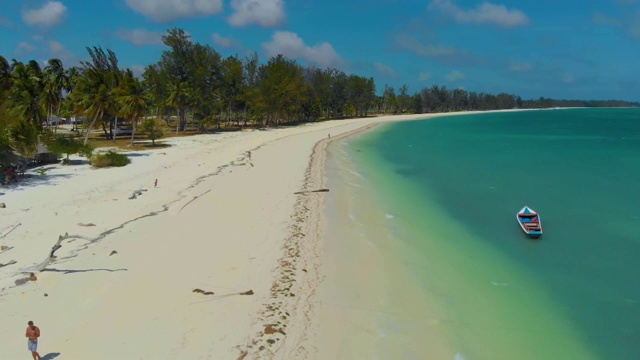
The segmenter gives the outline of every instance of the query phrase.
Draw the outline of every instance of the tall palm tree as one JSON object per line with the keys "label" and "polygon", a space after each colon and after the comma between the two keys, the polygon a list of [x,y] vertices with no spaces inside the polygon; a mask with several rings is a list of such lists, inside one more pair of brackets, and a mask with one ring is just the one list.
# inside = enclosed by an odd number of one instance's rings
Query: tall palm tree
{"label": "tall palm tree", "polygon": [[11,92],[9,98],[15,113],[17,115],[32,125],[38,128],[40,127],[44,118],[44,113],[41,105],[42,87],[42,75],[36,62],[31,62],[27,65],[14,60],[12,74],[12,83]]}
{"label": "tall palm tree", "polygon": [[138,78],[135,77],[130,69],[127,69],[119,86],[116,91],[116,100],[120,109],[120,115],[132,124],[131,145],[133,145],[134,141],[136,127],[138,120],[146,114],[150,106],[150,102],[145,93],[144,87]]}
{"label": "tall palm tree", "polygon": [[186,129],[186,111],[188,107],[191,103],[190,100],[191,96],[191,89],[189,83],[185,82],[178,84],[171,84],[169,88],[169,95],[166,101],[166,105],[173,108],[177,109],[178,113],[178,121],[176,127],[176,134],[178,133],[181,127],[184,132]]}
{"label": "tall palm tree", "polygon": [[[53,114],[54,108],[57,115],[60,115],[60,109],[62,105],[63,95],[63,91],[71,91],[71,81],[60,60],[55,58],[49,60],[44,72],[44,99],[48,112],[50,118]],[[56,125],[56,132],[57,130],[57,123]]]}
{"label": "tall palm tree", "polygon": [[93,118],[87,129],[85,136],[84,143],[86,146],[91,131],[97,120],[102,120],[107,113],[113,113],[115,103],[113,91],[117,85],[119,76],[118,61],[114,52],[110,50],[105,51],[101,47],[87,48],[91,61],[82,61],[81,75],[77,77],[77,81],[73,90],[77,95],[85,114]]}

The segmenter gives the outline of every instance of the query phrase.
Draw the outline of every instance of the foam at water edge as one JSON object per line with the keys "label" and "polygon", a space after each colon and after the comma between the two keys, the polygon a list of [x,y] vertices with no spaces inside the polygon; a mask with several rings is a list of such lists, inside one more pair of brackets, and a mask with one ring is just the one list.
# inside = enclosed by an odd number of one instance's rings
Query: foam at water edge
{"label": "foam at water edge", "polygon": [[394,217],[393,215],[389,214],[385,214],[385,218],[389,219],[393,219]]}
{"label": "foam at water edge", "polygon": [[464,357],[461,353],[456,353],[454,357],[454,360],[467,360]]}

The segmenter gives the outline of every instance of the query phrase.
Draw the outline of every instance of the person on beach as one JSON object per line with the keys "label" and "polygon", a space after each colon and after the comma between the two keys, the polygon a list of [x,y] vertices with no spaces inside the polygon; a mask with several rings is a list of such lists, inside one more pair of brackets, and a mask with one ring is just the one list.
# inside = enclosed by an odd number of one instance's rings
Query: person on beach
{"label": "person on beach", "polygon": [[26,336],[28,339],[28,349],[32,354],[33,360],[40,360],[41,358],[37,351],[38,339],[40,336],[40,329],[34,325],[33,321],[29,321],[28,326],[26,330]]}
{"label": "person on beach", "polygon": [[251,151],[248,151],[247,154],[248,159],[251,161]]}

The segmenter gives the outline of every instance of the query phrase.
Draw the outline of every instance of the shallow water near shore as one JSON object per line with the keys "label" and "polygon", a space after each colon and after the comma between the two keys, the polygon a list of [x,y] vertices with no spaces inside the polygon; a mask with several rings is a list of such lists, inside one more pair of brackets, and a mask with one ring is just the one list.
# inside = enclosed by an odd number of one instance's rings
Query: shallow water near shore
{"label": "shallow water near shore", "polygon": [[[327,237],[326,258],[333,257],[319,296],[326,323],[342,321],[342,334],[350,333],[354,341],[340,337],[340,358],[355,358],[366,353],[369,358],[506,359],[578,358],[583,359],[635,359],[640,357],[640,287],[635,280],[640,243],[633,230],[639,219],[635,214],[634,186],[640,178],[640,109],[577,109],[469,115],[393,124],[330,145],[328,158]],[[545,234],[539,242],[528,240],[516,224],[515,213],[526,204],[541,213]],[[346,308],[365,307],[368,315],[353,319],[354,311]]]}

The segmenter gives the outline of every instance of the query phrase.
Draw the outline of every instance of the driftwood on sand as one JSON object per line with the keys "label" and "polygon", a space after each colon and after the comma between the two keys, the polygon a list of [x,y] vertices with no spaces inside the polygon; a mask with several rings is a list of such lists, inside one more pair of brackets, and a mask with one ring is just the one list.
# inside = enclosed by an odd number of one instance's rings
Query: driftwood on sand
{"label": "driftwood on sand", "polygon": [[301,194],[312,193],[325,192],[329,192],[329,189],[319,189],[317,190],[309,190],[296,192],[293,194]]}
{"label": "driftwood on sand", "polygon": [[145,191],[148,191],[145,189],[139,189],[134,191],[133,190],[131,197],[130,195],[129,199],[135,199]]}
{"label": "driftwood on sand", "polygon": [[21,223],[17,223],[17,224],[10,228],[6,233],[1,236],[0,235],[0,239],[2,239],[6,237],[8,235],[18,227],[22,224]]}
{"label": "driftwood on sand", "polygon": [[[193,293],[198,293],[204,295],[214,295],[214,292],[209,291],[205,291],[201,289],[197,288],[192,290]],[[247,290],[249,291],[234,293],[230,294],[222,295],[224,297],[232,295],[252,295],[255,293],[251,290]]]}
{"label": "driftwood on sand", "polygon": [[0,268],[15,264],[18,263],[14,260],[12,260],[4,264],[2,263],[0,263]]}
{"label": "driftwood on sand", "polygon": [[63,235],[59,236],[58,240],[52,247],[48,257],[41,263],[37,265],[33,268],[33,271],[38,272],[42,271],[56,258],[54,253],[62,247],[61,243],[65,240],[71,238],[75,238],[78,236],[71,236],[67,233],[64,234],[66,235]]}

